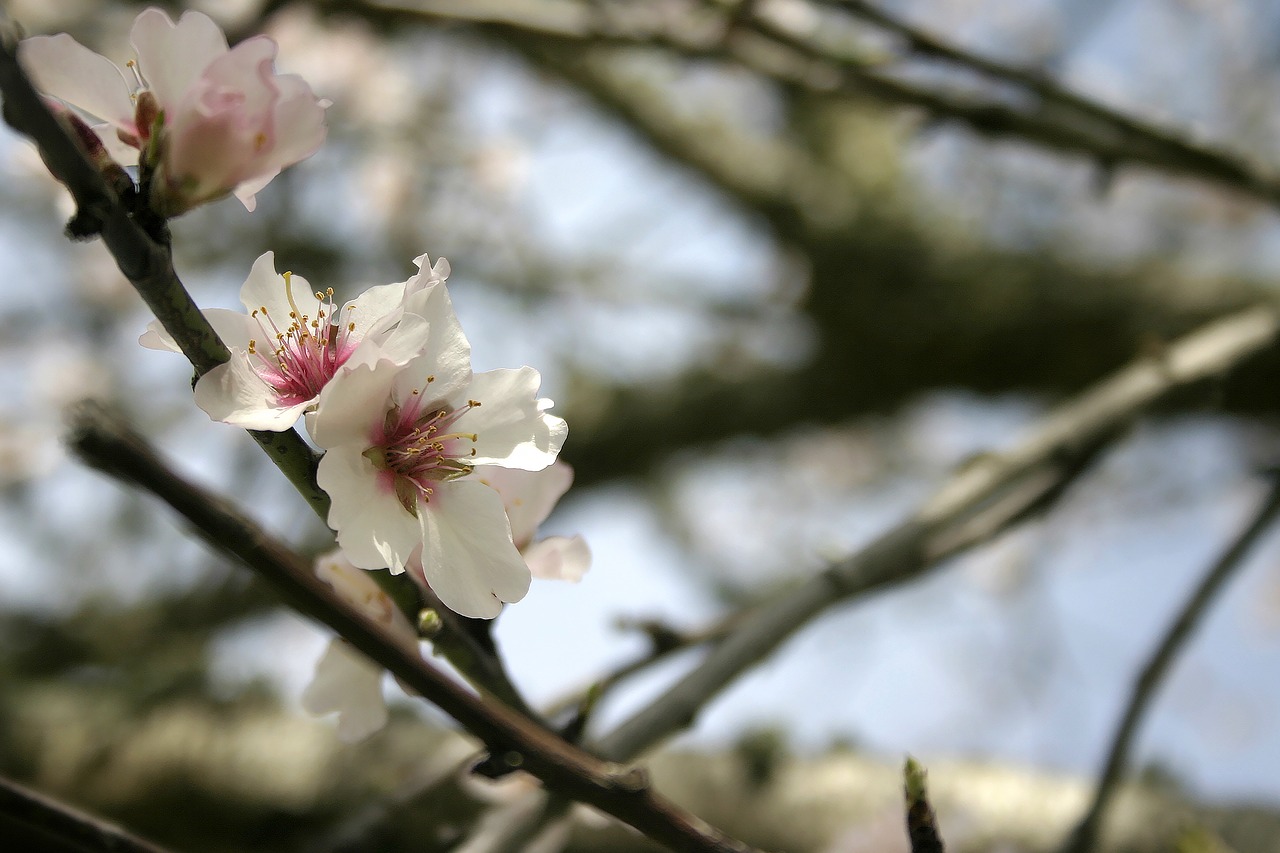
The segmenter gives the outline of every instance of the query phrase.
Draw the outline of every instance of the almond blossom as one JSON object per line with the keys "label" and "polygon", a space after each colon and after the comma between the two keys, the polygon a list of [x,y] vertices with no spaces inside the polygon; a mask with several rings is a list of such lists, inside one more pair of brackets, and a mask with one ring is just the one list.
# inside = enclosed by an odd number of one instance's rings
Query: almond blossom
{"label": "almond blossom", "polygon": [[418,354],[403,365],[384,358],[341,371],[323,388],[310,427],[315,442],[327,451],[319,464],[318,483],[333,499],[328,521],[348,558],[358,567],[403,572],[414,558],[421,560],[423,578],[445,605],[466,617],[493,618],[505,602],[517,601],[527,593],[531,574],[512,539],[511,528],[499,493],[469,475],[478,464],[537,471],[553,463],[568,430],[563,420],[548,413],[552,402],[536,397],[541,377],[531,367],[472,374],[469,345],[457,321],[444,286],[415,291],[406,298],[402,318],[383,346],[395,353],[416,345]]}
{"label": "almond blossom", "polygon": [[28,38],[19,45],[19,56],[37,89],[86,115],[112,156],[123,165],[138,165],[152,208],[165,217],[175,215],[232,192],[252,211],[256,195],[280,170],[312,155],[325,139],[324,107],[301,77],[274,73],[277,44],[266,36],[255,36],[229,49],[223,32],[208,16],[190,10],[176,23],[161,9],[150,7],[139,14],[132,27],[131,42],[136,58],[128,61],[125,71],[66,34]]}
{"label": "almond blossom", "polygon": [[[409,335],[397,338],[403,349],[395,351],[379,345],[398,321],[406,294],[440,285],[449,275],[449,264],[442,258],[424,271],[427,255],[414,259],[420,271],[405,282],[371,287],[338,310],[333,301],[333,289],[313,292],[307,280],[290,272],[276,273],[272,251],[258,257],[240,291],[247,314],[225,309],[208,309],[202,312],[231,352],[231,359],[202,376],[195,385],[195,401],[212,419],[249,429],[280,431],[290,429],[301,415],[314,405],[323,387],[343,365],[379,358],[404,363],[416,353],[416,343]],[[153,320],[139,342],[148,348],[180,351],[172,338]]]}
{"label": "almond blossom", "polygon": [[[308,712],[318,715],[338,713],[338,738],[352,744],[382,728],[387,721],[388,713],[381,687],[383,669],[340,638],[334,638],[317,664],[315,675],[301,697],[302,705]],[[315,563],[315,574],[331,586],[339,596],[368,617],[383,626],[400,645],[417,653],[418,636],[403,613],[368,573],[353,566],[338,550],[319,556]]]}

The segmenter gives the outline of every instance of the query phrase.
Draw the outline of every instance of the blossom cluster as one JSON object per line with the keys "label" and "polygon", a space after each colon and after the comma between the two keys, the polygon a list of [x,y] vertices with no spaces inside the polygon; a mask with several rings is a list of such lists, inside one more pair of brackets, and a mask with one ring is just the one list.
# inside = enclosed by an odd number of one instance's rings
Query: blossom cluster
{"label": "blossom cluster", "polygon": [[[339,308],[332,289],[317,291],[301,276],[277,271],[271,251],[255,261],[239,293],[246,312],[210,308],[202,313],[229,350],[230,359],[197,379],[195,403],[215,420],[252,430],[291,430],[300,420],[322,452],[316,478],[330,499],[329,521],[340,549],[318,559],[315,572],[343,598],[385,628],[397,641],[417,648],[417,631],[365,569],[405,574],[459,615],[489,619],[526,594],[533,576],[577,580],[589,565],[590,554],[581,537],[536,538],[536,530],[572,482],[572,471],[557,458],[568,428],[539,394],[540,375],[530,367],[473,373],[470,350],[446,288],[449,264],[417,257],[418,271],[405,281],[372,287]],[[19,46],[19,58],[52,110],[106,177],[128,184],[152,213],[164,219],[233,193],[252,211],[256,195],[279,171],[313,154],[325,138],[325,102],[299,77],[275,72],[276,43],[262,35],[230,47],[219,27],[203,13],[187,12],[175,23],[164,11],[152,7],[139,14],[130,33],[135,57],[122,69],[64,34],[26,39]],[[339,711],[339,735],[354,740],[381,726],[386,716],[377,669],[337,639],[323,658],[303,703],[318,713]],[[174,339],[155,321],[139,340],[146,347],[179,352]]]}
{"label": "blossom cluster", "polygon": [[[406,281],[372,287],[339,309],[330,290],[315,292],[302,276],[276,272],[272,252],[257,259],[240,292],[246,312],[207,308],[205,315],[231,352],[230,360],[201,376],[195,387],[195,401],[213,419],[249,429],[284,431],[302,419],[315,443],[324,451],[317,479],[332,501],[328,518],[346,560],[358,568],[407,572],[451,609],[468,617],[490,618],[525,595],[532,575],[577,579],[590,559],[580,538],[534,541],[534,532],[572,481],[569,468],[555,460],[568,430],[564,420],[549,413],[551,401],[537,396],[541,376],[531,367],[472,373],[469,346],[447,292],[448,263],[417,257],[418,272]],[[173,339],[154,321],[139,341],[146,347],[179,351]]]}

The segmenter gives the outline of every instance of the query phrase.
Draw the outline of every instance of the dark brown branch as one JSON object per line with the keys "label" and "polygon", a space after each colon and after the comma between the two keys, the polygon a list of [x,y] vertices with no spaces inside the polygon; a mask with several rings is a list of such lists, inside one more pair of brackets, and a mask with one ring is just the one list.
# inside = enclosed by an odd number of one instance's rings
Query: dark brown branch
{"label": "dark brown branch", "polygon": [[0,838],[7,850],[42,851],[49,853],[166,853],[165,849],[133,835],[117,826],[0,777]]}
{"label": "dark brown branch", "polygon": [[1271,489],[1238,536],[1210,567],[1172,622],[1134,683],[1127,705],[1112,739],[1089,809],[1077,825],[1062,849],[1062,853],[1086,853],[1095,847],[1107,808],[1118,787],[1126,768],[1138,728],[1178,655],[1186,646],[1219,594],[1242,566],[1253,547],[1280,514],[1280,472],[1271,471]]}
{"label": "dark brown branch", "polygon": [[352,609],[312,572],[299,556],[222,499],[182,479],[167,466],[139,434],[98,405],[84,402],[69,412],[68,447],[88,465],[157,496],[190,522],[204,539],[220,551],[232,554],[273,585],[296,610],[330,627],[361,652],[393,673],[404,685],[428,699],[483,742],[494,756],[541,779],[552,791],[591,804],[675,850],[720,853],[750,851],[748,847],[721,834],[652,792],[645,771],[603,762],[502,705],[481,699],[415,653],[400,646],[383,628]]}
{"label": "dark brown branch", "polygon": [[943,558],[1007,528],[1035,509],[1043,509],[1081,473],[1085,464],[1133,418],[1179,388],[1218,376],[1275,343],[1278,320],[1270,310],[1256,309],[1217,322],[1172,345],[1158,359],[1145,356],[1046,417],[1028,437],[1005,452],[982,456],[959,472],[912,515],[859,552],[833,565],[790,593],[759,609],[679,682],[600,741],[596,752],[614,760],[629,760],[656,743],[691,724],[702,707],[723,688],[831,606],[915,578],[935,566]]}

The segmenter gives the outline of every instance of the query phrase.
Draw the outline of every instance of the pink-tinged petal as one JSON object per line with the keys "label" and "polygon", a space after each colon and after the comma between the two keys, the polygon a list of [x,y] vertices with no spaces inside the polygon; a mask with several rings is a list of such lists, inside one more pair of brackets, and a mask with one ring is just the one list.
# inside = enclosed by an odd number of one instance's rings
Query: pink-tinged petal
{"label": "pink-tinged petal", "polygon": [[[253,335],[256,327],[245,314],[227,309],[212,308],[201,311],[217,335],[227,347],[244,349]],[[175,341],[156,319],[148,324],[147,329],[139,339],[139,343],[146,348],[181,353],[181,349]]]}
{"label": "pink-tinged petal", "polygon": [[219,27],[206,15],[193,11],[184,12],[176,26],[166,13],[152,6],[139,14],[131,30],[131,41],[148,86],[164,109],[171,110],[180,102],[183,96],[213,61],[228,52],[226,39]]}
{"label": "pink-tinged petal", "polygon": [[325,110],[329,102],[317,99],[309,86],[300,78],[293,75],[282,75],[274,78],[279,93],[269,123],[271,130],[271,145],[260,151],[247,168],[245,179],[235,187],[234,194],[251,213],[256,207],[255,196],[283,169],[311,156],[321,145],[326,137]]}
{"label": "pink-tinged petal", "polygon": [[432,589],[446,606],[460,614],[475,618],[492,618],[498,615],[504,603],[519,601],[527,593],[530,582],[529,570],[510,539],[506,517],[497,493],[478,482],[460,481],[441,485],[430,501],[421,507],[422,564],[425,576]]}
{"label": "pink-tinged petal", "polygon": [[317,473],[318,484],[329,494],[332,502],[327,524],[337,532],[338,541],[348,559],[357,567],[371,569],[390,567],[394,573],[400,573],[420,544],[421,534],[418,521],[403,508],[390,485],[385,486],[370,462],[362,455],[367,446],[358,444],[332,448],[321,459]]}
{"label": "pink-tinged petal", "polygon": [[567,426],[564,420],[546,413],[547,402],[536,398],[541,376],[533,368],[524,367],[517,369],[505,369],[476,374],[467,392],[468,398],[482,403],[459,418],[455,427],[456,431],[476,434],[474,465],[494,464],[534,471],[547,467],[554,461],[567,434]]}
{"label": "pink-tinged petal", "polygon": [[217,57],[204,68],[202,73],[186,88],[181,101],[184,108],[195,106],[207,107],[209,103],[191,100],[190,93],[197,88],[196,81],[207,83],[212,91],[235,93],[240,114],[255,118],[255,124],[268,124],[281,93],[280,78],[275,75],[274,64],[278,49],[274,40],[265,36],[257,36],[244,41]]}
{"label": "pink-tinged petal", "polygon": [[214,420],[247,429],[274,431],[283,431],[292,428],[311,401],[302,401],[292,405],[283,405],[275,391],[256,372],[249,356],[238,350],[232,352],[231,360],[212,369],[198,380],[195,387],[195,403]]}
{"label": "pink-tinged petal", "polygon": [[36,88],[43,93],[59,99],[98,119],[119,127],[133,130],[134,107],[130,97],[131,88],[120,70],[108,59],[88,49],[66,33],[53,36],[39,36],[23,40],[18,47],[18,56]]}
{"label": "pink-tinged petal", "polygon": [[492,465],[478,466],[471,476],[498,492],[509,519],[514,543],[522,550],[531,542],[539,526],[550,514],[557,502],[572,484],[573,470],[568,464],[558,460],[554,464],[539,471],[529,471]]}
{"label": "pink-tinged petal", "polygon": [[388,713],[381,686],[383,670],[343,640],[333,639],[315,668],[315,675],[301,696],[301,704],[306,711],[318,716],[334,713],[338,714],[338,737],[345,743],[355,743],[381,729],[387,723]]}
{"label": "pink-tinged petal", "polygon": [[582,578],[591,565],[591,553],[586,541],[580,536],[576,535],[571,537],[553,536],[532,543],[522,553],[533,577],[541,579],[560,580],[577,583]]}
{"label": "pink-tinged petal", "polygon": [[266,164],[277,169],[296,163],[309,157],[316,152],[327,136],[326,109],[328,102],[319,100],[309,85],[298,75],[278,75],[273,80],[278,91],[272,121],[275,132],[275,145],[265,159]]}
{"label": "pink-tinged petal", "polygon": [[373,431],[381,424],[390,404],[390,389],[399,366],[389,362],[380,362],[374,365],[362,364],[350,370],[340,370],[323,389],[319,397],[315,417],[311,425],[313,438],[320,447],[326,449],[352,443],[364,443],[361,452],[372,443]]}

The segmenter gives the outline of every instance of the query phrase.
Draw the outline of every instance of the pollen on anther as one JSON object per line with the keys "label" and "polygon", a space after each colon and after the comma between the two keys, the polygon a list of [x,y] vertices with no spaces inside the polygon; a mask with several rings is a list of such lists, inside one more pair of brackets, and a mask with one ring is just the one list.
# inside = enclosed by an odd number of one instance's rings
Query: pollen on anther
{"label": "pollen on anther", "polygon": [[435,376],[433,375],[428,375],[426,378],[426,383],[430,383],[435,381]]}

